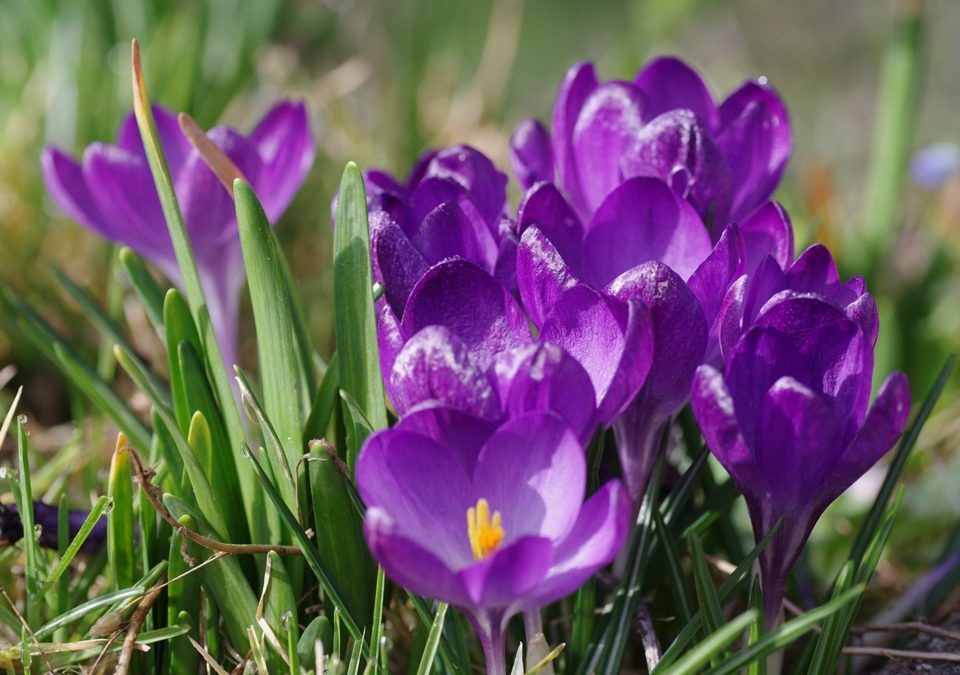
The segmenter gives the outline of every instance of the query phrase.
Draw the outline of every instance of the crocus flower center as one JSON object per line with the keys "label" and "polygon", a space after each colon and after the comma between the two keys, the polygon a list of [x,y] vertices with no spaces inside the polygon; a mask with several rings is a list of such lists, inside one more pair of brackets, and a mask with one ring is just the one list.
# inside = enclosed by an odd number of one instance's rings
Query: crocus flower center
{"label": "crocus flower center", "polygon": [[491,512],[489,504],[486,499],[480,497],[475,507],[468,508],[467,515],[468,535],[473,553],[476,560],[483,560],[493,553],[499,548],[504,536],[504,531],[501,525],[501,514],[497,511]]}

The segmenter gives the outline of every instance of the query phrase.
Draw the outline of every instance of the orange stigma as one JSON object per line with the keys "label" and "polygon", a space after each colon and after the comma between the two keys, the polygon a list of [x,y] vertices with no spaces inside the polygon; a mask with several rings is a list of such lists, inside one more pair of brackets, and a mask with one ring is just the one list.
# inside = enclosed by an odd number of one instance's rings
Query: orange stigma
{"label": "orange stigma", "polygon": [[468,535],[473,553],[476,560],[484,560],[498,549],[504,537],[504,531],[501,525],[501,514],[495,510],[492,514],[492,518],[489,504],[486,499],[480,497],[475,507],[468,508],[467,515]]}

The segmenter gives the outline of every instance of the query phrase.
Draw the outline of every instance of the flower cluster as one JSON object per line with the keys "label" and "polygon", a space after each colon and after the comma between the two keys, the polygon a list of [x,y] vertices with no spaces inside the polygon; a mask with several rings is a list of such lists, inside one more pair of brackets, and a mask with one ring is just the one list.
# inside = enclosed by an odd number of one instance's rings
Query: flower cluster
{"label": "flower cluster", "polygon": [[[776,92],[762,81],[746,83],[718,105],[697,73],[677,59],[657,58],[630,82],[599,82],[591,64],[573,66],[560,88],[550,131],[533,119],[520,124],[511,136],[511,161],[523,195],[516,212],[507,212],[503,175],[475,149],[461,146],[424,156],[403,184],[378,171],[367,173],[374,275],[386,290],[377,307],[382,374],[400,423],[367,440],[356,473],[368,510],[366,532],[371,550],[390,576],[413,591],[450,602],[467,612],[487,649],[490,672],[495,672],[505,620],[567,594],[618,553],[631,512],[643,495],[668,423],[689,401],[707,443],[745,495],[758,541],[781,518],[782,526],[760,561],[769,621],[779,608],[787,575],[823,509],[892,446],[905,424],[911,396],[903,374],[891,375],[868,413],[878,323],[876,306],[860,277],[842,282],[828,250],[814,245],[795,258],[792,225],[783,207],[770,200],[793,146],[788,115]],[[584,455],[591,438],[610,427],[615,435],[624,485],[614,478],[584,502]]]}
{"label": "flower cluster", "polygon": [[[629,81],[600,82],[591,63],[573,66],[560,87],[549,132],[538,120],[522,121],[510,138],[510,160],[523,195],[515,212],[507,203],[508,178],[481,151],[462,145],[422,155],[404,181],[377,170],[366,173],[373,279],[385,289],[375,304],[383,381],[399,421],[367,439],[355,467],[358,489],[367,506],[365,532],[370,551],[392,579],[418,594],[452,603],[469,616],[484,646],[489,672],[503,672],[503,635],[508,619],[566,596],[614,559],[622,547],[673,418],[689,403],[707,444],[745,496],[758,541],[779,520],[781,527],[759,561],[768,622],[778,611],[790,570],[822,511],[890,448],[904,427],[911,402],[906,377],[893,373],[870,406],[874,348],[879,326],[876,304],[859,277],[842,282],[828,250],[816,244],[795,257],[792,223],[782,206],[770,200],[791,153],[792,138],[786,106],[764,81],[747,82],[718,104],[696,72],[676,58],[658,58]],[[44,174],[55,201],[83,225],[137,250],[178,283],[177,266],[139,138],[129,119],[114,146],[92,145],[80,164],[55,149],[44,154]],[[154,111],[220,340],[234,354],[237,302],[243,271],[233,211],[224,190],[165,110]],[[281,103],[246,137],[222,127],[208,135],[250,180],[272,223],[281,215],[312,163],[313,146],[303,106]],[[591,441],[610,429],[616,440],[621,473],[589,494],[586,453]]]}

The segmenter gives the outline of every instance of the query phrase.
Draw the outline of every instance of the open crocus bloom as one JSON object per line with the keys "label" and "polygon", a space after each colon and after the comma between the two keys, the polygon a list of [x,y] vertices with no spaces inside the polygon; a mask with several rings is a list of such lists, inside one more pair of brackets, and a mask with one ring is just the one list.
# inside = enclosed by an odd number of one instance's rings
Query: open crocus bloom
{"label": "open crocus bloom", "polygon": [[746,83],[717,105],[698,73],[674,57],[659,57],[643,68],[632,82],[614,81],[600,83],[592,63],[573,65],[561,86],[553,112],[552,135],[534,120],[519,124],[511,139],[512,163],[524,189],[540,181],[558,182],[581,217],[589,217],[618,185],[630,177],[647,176],[661,179],[692,204],[717,238],[729,219],[740,220],[769,198],[779,181],[793,148],[787,108],[764,80]]}
{"label": "open crocus bloom", "polygon": [[722,373],[708,365],[698,369],[692,391],[692,407],[709,447],[744,493],[757,541],[782,517],[782,525],[760,559],[766,618],[771,623],[779,610],[787,577],[813,527],[825,508],[892,447],[904,427],[910,408],[909,382],[901,372],[889,375],[869,410],[873,365],[873,336],[834,302],[814,295],[793,295],[770,305],[731,350]]}
{"label": "open crocus bloom", "polygon": [[611,192],[585,224],[554,185],[540,182],[528,191],[518,211],[519,247],[517,257],[517,285],[532,322],[545,331],[544,321],[560,298],[574,288],[587,286],[609,299],[639,301],[650,315],[655,345],[653,361],[643,389],[614,425],[626,481],[635,499],[641,496],[654,461],[656,445],[664,424],[686,401],[695,368],[708,358],[711,363],[719,359],[716,318],[727,288],[767,256],[789,265],[793,252],[792,228],[782,209],[772,202],[761,206],[741,223],[729,225],[715,246],[696,211],[658,179],[641,177],[628,179]]}
{"label": "open crocus bloom", "polygon": [[[131,113],[123,122],[114,145],[95,143],[87,147],[80,162],[51,146],[42,153],[43,178],[54,201],[72,218],[102,236],[129,247],[155,264],[175,284],[182,285],[179,269],[135,119]],[[239,296],[245,276],[232,198],[184,135],[173,112],[154,105],[153,112],[185,225],[190,238],[214,329],[228,366],[236,361]],[[210,130],[207,135],[232,161],[254,188],[271,223],[275,223],[285,210],[311,168],[314,158],[314,145],[304,104],[283,101],[272,108],[248,136],[221,125]]]}
{"label": "open crocus bloom", "polygon": [[586,464],[582,445],[559,417],[539,412],[520,416],[499,425],[442,406],[422,408],[402,418],[396,427],[373,435],[365,443],[357,462],[357,484],[368,509],[365,519],[365,536],[373,555],[391,579],[415,593],[456,605],[469,617],[481,638],[490,673],[503,673],[503,631],[509,618],[519,612],[538,608],[571,593],[612,560],[623,543],[630,524],[630,502],[620,482],[612,480],[585,501]]}
{"label": "open crocus bloom", "polygon": [[522,310],[508,290],[489,274],[465,260],[449,260],[432,267],[419,281],[410,295],[400,325],[394,325],[388,343],[393,351],[381,350],[381,361],[389,395],[401,414],[425,402],[439,402],[488,420],[499,420],[531,410],[549,410],[562,414],[580,439],[587,441],[598,424],[609,424],[635,396],[650,370],[654,338],[648,314],[639,302],[607,298],[587,287],[573,288],[560,298],[542,324],[538,340],[533,338]]}

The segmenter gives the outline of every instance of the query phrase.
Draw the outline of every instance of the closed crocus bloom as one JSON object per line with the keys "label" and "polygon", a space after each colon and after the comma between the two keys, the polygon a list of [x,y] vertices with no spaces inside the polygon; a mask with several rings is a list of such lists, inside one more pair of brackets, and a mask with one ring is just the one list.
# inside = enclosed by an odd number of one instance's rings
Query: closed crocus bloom
{"label": "closed crocus bloom", "polygon": [[758,542],[781,518],[783,523],[761,556],[760,564],[766,619],[770,625],[778,613],[788,575],[822,512],[893,446],[904,427],[911,406],[908,379],[900,372],[890,375],[880,389],[873,404],[869,406],[873,371],[873,337],[838,304],[812,294],[781,298],[764,311],[728,354],[723,372],[707,365],[698,368],[692,390],[691,406],[710,449],[743,492]]}
{"label": "closed crocus bloom", "polygon": [[[115,144],[95,143],[87,147],[79,163],[54,146],[46,149],[41,157],[44,179],[51,197],[71,217],[94,232],[129,247],[156,265],[172,281],[180,287],[182,280],[137,125],[132,114],[123,121]],[[233,199],[180,129],[175,113],[154,105],[153,112],[183,218],[192,244],[211,319],[227,365],[236,361],[239,294],[245,279]],[[304,104],[284,101],[271,109],[248,136],[223,125],[211,129],[206,135],[232,161],[255,190],[271,223],[278,221],[311,168],[314,158],[314,145]]]}
{"label": "closed crocus bloom", "polygon": [[[631,82],[621,81],[600,82],[591,63],[573,65],[562,84],[554,107],[551,137],[537,132],[534,122],[520,124],[510,144],[517,177],[525,189],[539,180],[557,180],[580,216],[587,219],[619,184],[633,176],[659,177],[692,204],[717,239],[729,220],[740,220],[767,200],[777,185],[791,153],[792,139],[787,111],[779,97],[763,80],[746,83],[717,105],[697,72],[678,59],[663,56],[650,62]],[[544,167],[548,157],[555,166]]]}
{"label": "closed crocus bloom", "polygon": [[499,426],[444,407],[432,407],[404,416],[396,427],[370,436],[362,449],[356,468],[358,488],[368,508],[365,518],[365,536],[374,557],[393,581],[420,595],[449,603],[461,609],[473,624],[484,648],[488,674],[504,674],[504,628],[513,614],[538,608],[571,593],[614,558],[624,542],[630,523],[630,503],[620,483],[612,480],[585,501],[586,464],[582,445],[558,416],[536,413],[520,416]]}
{"label": "closed crocus bloom", "polygon": [[695,209],[657,178],[629,178],[610,193],[585,224],[559,190],[552,183],[539,183],[528,191],[518,211],[517,285],[531,320],[547,335],[546,317],[555,312],[555,304],[572,289],[586,287],[610,300],[639,302],[647,311],[653,332],[654,356],[642,391],[613,423],[628,488],[637,500],[641,497],[655,459],[656,444],[666,421],[686,403],[695,368],[716,351],[716,316],[727,288],[761,259],[770,256],[788,263],[793,251],[792,231],[780,208],[770,202],[737,224],[728,226],[715,246]]}

